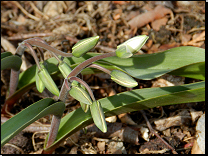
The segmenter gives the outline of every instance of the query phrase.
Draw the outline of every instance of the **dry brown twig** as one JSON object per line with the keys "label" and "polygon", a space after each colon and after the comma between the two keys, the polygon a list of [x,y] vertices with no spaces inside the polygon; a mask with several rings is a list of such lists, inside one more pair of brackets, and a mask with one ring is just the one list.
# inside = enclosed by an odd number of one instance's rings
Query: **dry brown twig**
{"label": "dry brown twig", "polygon": [[155,132],[147,118],[145,112],[142,110],[139,111],[142,113],[142,114],[145,120],[148,127],[152,133],[156,136],[170,149],[171,149],[173,154],[178,154],[172,146],[171,146],[163,139]]}
{"label": "dry brown twig", "polygon": [[10,146],[16,149],[22,153],[20,154],[24,154],[24,151],[22,149],[15,145],[10,143],[7,143],[3,146]]}
{"label": "dry brown twig", "polygon": [[12,3],[16,5],[25,15],[32,19],[36,21],[40,21],[40,18],[38,18],[34,16],[29,13],[16,1],[12,1]]}

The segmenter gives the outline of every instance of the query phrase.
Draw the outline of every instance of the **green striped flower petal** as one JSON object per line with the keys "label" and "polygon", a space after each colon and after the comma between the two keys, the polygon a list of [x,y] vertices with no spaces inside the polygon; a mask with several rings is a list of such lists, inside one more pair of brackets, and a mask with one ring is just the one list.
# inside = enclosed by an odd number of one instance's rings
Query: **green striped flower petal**
{"label": "green striped flower petal", "polygon": [[68,64],[63,61],[58,65],[58,67],[64,78],[65,78],[69,75],[72,70]]}
{"label": "green striped flower petal", "polygon": [[113,70],[110,75],[111,75],[111,79],[115,82],[121,85],[122,86],[130,88],[132,88],[138,85],[138,84],[132,77],[125,73],[121,71],[117,70]]}
{"label": "green striped flower petal", "polygon": [[42,69],[38,71],[38,75],[41,80],[47,89],[53,94],[57,96],[59,96],[59,92],[60,94],[59,90],[56,85],[52,78],[46,69],[47,68],[42,68]]}
{"label": "green striped flower petal", "polygon": [[116,53],[117,56],[121,58],[128,58],[132,56],[133,54],[137,53],[146,42],[149,37],[145,35],[141,35],[134,37],[128,40],[121,44],[122,45],[117,46]]}
{"label": "green striped flower petal", "polygon": [[[36,65],[36,76],[35,74],[36,82],[36,87],[39,92],[42,93],[45,88],[45,85],[44,84],[38,75],[38,71],[39,71],[38,67]],[[41,61],[40,64],[41,68],[44,68],[43,64]]]}
{"label": "green striped flower petal", "polygon": [[80,102],[81,107],[84,112],[86,113],[88,111],[89,107],[89,105],[84,103]]}
{"label": "green striped flower petal", "polygon": [[88,93],[88,92],[85,91],[82,87],[78,86],[72,86],[69,92],[70,95],[75,99],[79,101],[84,103],[85,104],[91,105],[92,103],[92,101]]}
{"label": "green striped flower petal", "polygon": [[99,36],[94,36],[96,37],[92,37],[84,39],[76,43],[72,48],[72,52],[73,56],[80,58],[78,57],[80,57],[90,50],[97,44],[99,40]]}
{"label": "green striped flower petal", "polygon": [[91,114],[94,122],[97,127],[104,133],[107,132],[107,125],[105,119],[104,113],[100,103],[99,101],[93,101],[92,105],[90,105]]}

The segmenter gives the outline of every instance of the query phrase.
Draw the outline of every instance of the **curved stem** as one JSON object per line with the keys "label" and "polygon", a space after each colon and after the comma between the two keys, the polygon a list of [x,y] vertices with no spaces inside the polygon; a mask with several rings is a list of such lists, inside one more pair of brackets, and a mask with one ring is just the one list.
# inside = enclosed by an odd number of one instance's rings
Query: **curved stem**
{"label": "curved stem", "polygon": [[96,68],[110,75],[111,71],[99,65],[95,64],[91,64],[86,67],[88,68],[89,67]]}
{"label": "curved stem", "polygon": [[28,48],[29,48],[34,59],[37,65],[39,70],[41,69],[38,58],[34,50],[31,45],[26,42],[23,44]]}
{"label": "curved stem", "polygon": [[91,63],[96,61],[107,57],[116,56],[116,53],[114,52],[110,52],[112,53],[108,53],[101,55],[95,56],[87,60],[80,64],[72,70],[72,72],[66,77],[61,89],[59,96],[59,99],[63,101],[64,102],[65,102],[68,92],[70,88],[69,89],[68,81],[67,79],[71,77],[76,77],[81,71],[83,69],[86,67],[91,64]]}
{"label": "curved stem", "polygon": [[108,53],[101,55],[95,56],[83,62],[73,69],[72,72],[66,77],[69,78],[75,76],[77,76],[81,71],[82,70],[92,63],[93,62],[95,62],[96,61],[107,57],[116,56],[116,53],[114,52],[110,52],[112,53]]}
{"label": "curved stem", "polygon": [[40,53],[41,61],[44,61],[44,54],[42,48],[38,47],[36,47],[38,52]]}
{"label": "curved stem", "polygon": [[52,47],[46,43],[39,40],[39,39],[36,38],[32,40],[27,40],[27,44],[28,43],[34,46],[37,46],[50,51],[59,55],[67,57],[72,57],[73,56],[72,53],[65,53],[57,49]]}
{"label": "curved stem", "polygon": [[88,84],[84,81],[77,77],[71,77],[70,76],[69,81],[74,81],[74,80],[78,82],[84,86],[88,91],[93,101],[95,101],[95,98],[93,93],[91,89]]}

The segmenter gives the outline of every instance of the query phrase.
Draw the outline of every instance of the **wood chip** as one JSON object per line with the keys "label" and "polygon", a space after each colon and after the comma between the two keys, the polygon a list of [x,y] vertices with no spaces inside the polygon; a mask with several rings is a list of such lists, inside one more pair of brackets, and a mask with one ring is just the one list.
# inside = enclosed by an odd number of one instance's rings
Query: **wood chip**
{"label": "wood chip", "polygon": [[157,19],[159,19],[163,17],[167,14],[169,14],[173,15],[172,11],[169,9],[161,5],[158,5],[154,10],[150,11],[147,12],[137,16],[129,21],[128,23],[131,27],[132,29],[136,27],[139,28]]}

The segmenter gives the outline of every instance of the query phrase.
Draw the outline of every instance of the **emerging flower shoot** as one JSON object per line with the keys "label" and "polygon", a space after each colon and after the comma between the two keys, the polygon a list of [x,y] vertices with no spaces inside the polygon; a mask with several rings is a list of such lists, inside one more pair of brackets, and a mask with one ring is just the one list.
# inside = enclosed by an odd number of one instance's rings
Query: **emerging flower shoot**
{"label": "emerging flower shoot", "polygon": [[72,52],[73,56],[80,58],[78,57],[80,57],[90,50],[97,44],[99,40],[99,36],[94,36],[96,37],[92,37],[84,39],[76,43],[72,48]]}
{"label": "emerging flower shoot", "polygon": [[130,88],[132,88],[138,85],[138,83],[131,77],[127,74],[121,71],[117,70],[113,70],[110,75],[111,75],[111,79],[122,86]]}
{"label": "emerging flower shoot", "polygon": [[133,54],[137,53],[146,42],[149,37],[145,35],[141,35],[134,37],[130,39],[118,46],[117,45],[116,55],[121,58],[128,58],[132,56]]}
{"label": "emerging flower shoot", "polygon": [[59,90],[56,85],[55,83],[48,72],[44,66],[42,67],[44,68],[40,68],[42,69],[38,71],[38,75],[40,79],[48,90],[53,94],[57,96],[59,96]]}

